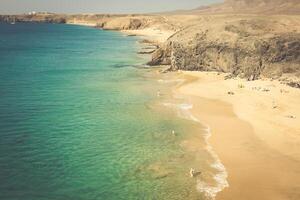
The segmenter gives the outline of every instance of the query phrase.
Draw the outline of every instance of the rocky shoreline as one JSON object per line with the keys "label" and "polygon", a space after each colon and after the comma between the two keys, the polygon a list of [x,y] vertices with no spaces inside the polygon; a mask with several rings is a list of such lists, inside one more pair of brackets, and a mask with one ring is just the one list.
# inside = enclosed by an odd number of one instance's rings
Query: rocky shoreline
{"label": "rocky shoreline", "polygon": [[[172,37],[155,52],[152,59],[149,63],[151,65],[171,65],[171,70],[206,71],[214,71],[230,73],[234,76],[238,76],[250,80],[255,80],[264,77],[277,79],[281,77],[285,74],[292,74],[299,78],[300,68],[300,33],[296,31],[290,31],[286,30],[283,32],[272,28],[278,26],[283,30],[285,25],[281,26],[280,21],[276,22],[270,20],[266,20],[261,17],[233,20],[227,24],[220,18],[216,18],[215,21],[220,20],[220,25],[213,27],[205,27],[205,24],[197,25],[188,28],[176,34]],[[197,28],[197,31],[192,29]]]}
{"label": "rocky shoreline", "polygon": [[[299,88],[300,82],[300,15],[281,15],[275,14],[271,15],[257,14],[250,14],[206,13],[200,8],[200,14],[193,12],[189,14],[176,13],[148,15],[100,15],[96,14],[80,15],[70,15],[46,13],[39,13],[32,15],[27,14],[21,15],[0,15],[0,21],[9,22],[24,22],[57,23],[79,24],[88,25],[107,30],[128,31],[142,31],[150,29],[157,32],[158,37],[165,32],[168,32],[167,37],[161,41],[153,41],[158,48],[141,50],[140,54],[152,54],[152,58],[148,65],[171,65],[170,70],[205,71],[213,71],[230,73],[232,77],[239,77],[244,78],[250,81],[262,78],[277,79],[293,87]],[[234,2],[235,1],[227,1],[224,5]],[[210,10],[215,7],[209,7]]]}
{"label": "rocky shoreline", "polygon": [[[164,65],[170,71],[177,71],[178,79],[187,81],[175,90],[175,95],[184,96],[192,106],[192,114],[210,127],[212,137],[210,143],[222,161],[229,175],[228,179],[230,186],[218,194],[217,199],[227,200],[238,199],[299,199],[299,178],[299,125],[300,107],[299,102],[300,90],[294,88],[300,88],[300,16],[293,5],[293,14],[287,15],[280,6],[280,13],[255,13],[253,8],[260,0],[228,0],[225,5],[218,5],[188,12],[178,12],[150,15],[62,15],[47,13],[38,13],[34,15],[20,15],[0,16],[0,21],[15,22],[61,23],[87,25],[106,30],[113,30],[125,32],[129,36],[144,35],[145,39],[139,42],[143,44],[139,54],[152,54],[149,65]],[[248,6],[252,13],[233,13],[229,3],[237,2],[239,11]],[[277,0],[266,0],[262,3],[271,2],[278,2],[283,5],[285,1]],[[263,9],[267,9],[268,5],[258,4]],[[285,0],[290,4],[293,0]],[[226,12],[215,11],[225,9]],[[189,71],[205,71],[203,72],[187,72]]]}

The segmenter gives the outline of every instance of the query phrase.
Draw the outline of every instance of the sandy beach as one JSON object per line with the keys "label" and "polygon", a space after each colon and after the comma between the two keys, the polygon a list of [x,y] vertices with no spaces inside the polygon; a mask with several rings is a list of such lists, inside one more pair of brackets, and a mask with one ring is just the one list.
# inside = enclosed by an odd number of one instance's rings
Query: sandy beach
{"label": "sandy beach", "polygon": [[146,28],[148,29],[136,30],[127,30],[121,31],[127,35],[134,35],[146,38],[146,39],[159,44],[165,42],[173,33],[174,35],[174,31],[163,31],[159,29],[155,28]]}
{"label": "sandy beach", "polygon": [[223,200],[236,199],[262,199],[267,200],[300,199],[300,153],[299,149],[300,143],[300,106],[299,102],[300,96],[300,90],[296,89],[280,84],[278,81],[260,80],[249,82],[239,79],[234,79],[224,80],[225,75],[212,72],[178,72],[180,77],[187,79],[186,83],[175,90],[176,95],[185,96],[188,102],[193,104],[192,114],[200,120],[201,122],[210,127],[212,136],[209,141],[215,151],[218,155],[225,166],[229,175],[228,180],[230,186],[217,195],[217,199]]}
{"label": "sandy beach", "polygon": [[[202,123],[210,128],[211,134],[209,142],[228,172],[228,180],[229,186],[217,195],[217,200],[295,200],[300,199],[300,101],[300,90],[280,83],[278,80],[262,79],[250,82],[243,79],[236,78],[225,80],[226,74],[214,72],[198,72],[178,71],[179,79],[186,79],[185,83],[175,90],[175,96],[184,97],[188,103],[193,104],[192,114]],[[158,44],[165,42],[174,32],[162,30],[158,28],[149,28],[138,30],[123,30],[122,32],[129,36],[136,35]],[[194,141],[190,141],[191,149],[197,142],[196,137]],[[84,24],[92,26],[94,24]]]}
{"label": "sandy beach", "polygon": [[[144,185],[148,192],[143,198],[167,199],[252,200],[300,200],[300,0],[224,0],[207,2],[192,9],[180,9],[172,11],[142,12],[131,13],[123,12],[99,14],[93,9],[83,9],[84,5],[79,6],[83,14],[58,14],[50,12],[33,12],[18,14],[0,14],[0,21],[7,30],[2,33],[8,37],[3,39],[3,70],[9,69],[3,78],[4,92],[3,110],[4,122],[3,131],[13,129],[12,133],[5,144],[14,141],[18,141],[6,147],[3,157],[13,164],[7,166],[7,172],[25,172],[20,178],[22,192],[42,191],[37,186],[43,186],[38,182],[26,190],[22,189],[28,180],[35,181],[29,175],[39,175],[36,170],[26,172],[32,162],[18,169],[24,158],[25,149],[35,149],[35,146],[24,146],[20,152],[11,151],[11,147],[21,147],[31,138],[29,132],[40,129],[57,134],[52,125],[47,126],[52,119],[54,124],[61,124],[62,135],[89,129],[91,137],[83,138],[88,134],[77,134],[90,144],[95,141],[104,142],[92,150],[87,144],[86,151],[77,153],[82,158],[91,158],[86,166],[72,151],[67,160],[80,163],[79,168],[71,162],[69,166],[60,162],[53,171],[53,179],[61,180],[50,186],[64,182],[56,171],[60,166],[64,176],[69,171],[85,179],[81,183],[76,180],[69,191],[71,195],[94,195],[90,197],[86,196],[80,199],[110,198],[114,199],[125,198],[138,198],[136,194],[142,193],[139,187],[141,183],[128,181],[132,176],[134,181],[143,176],[144,171],[152,173],[155,181],[166,183],[164,188],[155,182],[148,181],[154,186]],[[49,27],[43,32],[36,28],[37,38],[26,39],[25,22],[32,32],[38,23],[68,24],[92,27],[103,30],[122,32],[113,39],[107,33],[94,38],[88,33],[80,29],[65,29],[65,34],[60,34],[60,30],[64,30],[64,26],[57,30]],[[65,71],[77,77],[62,85],[72,75],[54,81],[42,82],[40,76],[26,76],[44,73],[47,66],[58,68],[53,61],[59,63]],[[123,144],[116,140],[109,140],[114,127],[116,136],[129,138],[127,142],[120,146],[125,147],[136,138],[132,152],[129,148],[119,153],[120,148],[114,151],[104,148],[97,155],[93,152],[108,144]],[[163,140],[170,136],[168,145],[176,150],[175,158],[166,154],[167,159],[152,163],[145,159],[153,155],[153,160],[167,144],[154,142]],[[145,70],[153,72],[136,82],[122,67],[139,66],[144,62]],[[98,106],[112,105],[125,117],[116,123],[118,118],[107,113],[92,113]],[[13,177],[11,182],[2,178],[7,195],[23,194],[14,186],[15,177],[0,168],[5,176]],[[147,104],[140,96],[148,97],[148,93],[143,93],[146,87],[140,88],[148,76],[162,84],[155,87],[149,81],[149,99],[157,97],[157,102]],[[147,107],[144,120],[133,118],[139,110],[133,97]],[[86,111],[76,113],[65,104],[47,107],[50,102],[70,102]],[[93,68],[98,60],[105,59],[101,66],[111,62],[114,67],[97,74],[100,68]],[[41,91],[38,101],[28,101],[26,105],[22,100],[31,99],[40,89],[51,85],[50,90]],[[133,171],[131,165],[140,154],[144,163]],[[28,87],[16,87],[19,80],[20,86],[28,86],[22,82],[28,78],[33,83],[39,83],[27,91]],[[100,169],[112,160],[117,161],[96,174],[101,178],[86,173]],[[184,121],[185,128],[173,126],[182,122],[170,123],[163,120],[172,118]],[[117,190],[106,183],[106,179],[111,179],[111,183],[123,192],[115,198],[111,195]],[[82,190],[72,190],[85,183],[94,183],[93,179],[105,185],[100,186],[87,184]],[[69,97],[61,100],[53,97],[62,97],[63,85],[66,91],[73,90]],[[60,112],[47,112],[59,107],[64,112],[60,120],[53,115]],[[164,109],[173,113],[156,121],[156,114],[162,114]],[[125,136],[117,134],[122,126],[131,128]],[[97,161],[101,161],[98,166],[90,170],[81,170],[76,173],[77,168],[84,169],[94,165]],[[34,58],[25,73],[20,73],[29,59]],[[66,144],[83,144],[73,136]],[[76,82],[76,78],[86,80],[75,87],[66,87]],[[118,90],[113,82],[124,84],[124,91]],[[31,121],[35,126],[29,127],[27,133],[22,130]],[[98,91],[88,99],[84,92]],[[56,159],[58,155],[65,155],[65,150],[56,154],[48,153]],[[135,173],[128,173],[121,167],[127,162],[127,168]],[[23,53],[23,44],[27,44],[28,54]],[[112,166],[116,166],[116,174],[110,175]],[[142,134],[135,138],[131,133],[145,133],[150,137]],[[125,187],[118,185],[124,180],[129,182]],[[144,150],[140,144],[149,146],[149,152]],[[11,57],[13,49],[21,53]],[[99,138],[98,130],[103,130],[103,137]],[[44,141],[48,142],[50,138],[46,137],[36,142]],[[100,80],[101,86],[92,88],[99,83],[92,80]],[[136,109],[129,116],[128,108]],[[15,64],[19,67],[16,73],[11,73],[15,68]],[[157,109],[157,113],[147,112],[153,108]],[[44,55],[49,55],[48,59],[39,60]],[[72,122],[75,117],[79,120],[69,124],[61,122]],[[15,139],[21,129],[22,137]],[[48,160],[48,157],[36,159],[38,161]],[[60,144],[61,140],[54,141],[50,144]],[[83,73],[76,73],[85,65]],[[130,62],[141,57],[140,62]],[[54,150],[64,150],[48,145]],[[47,155],[43,150],[37,155]],[[161,137],[166,128],[167,136]],[[15,33],[17,37],[11,37],[10,33]],[[26,161],[36,160],[34,156]],[[101,111],[108,106],[97,108]],[[54,75],[45,73],[48,78]],[[58,160],[66,161],[65,156]],[[148,6],[141,4],[144,10]],[[10,114],[16,114],[10,120]],[[45,178],[36,176],[36,180]],[[145,143],[138,141],[145,138]],[[79,151],[83,149],[70,147]],[[72,182],[65,178],[67,184]],[[109,187],[109,192],[103,190]],[[46,189],[50,184],[45,183]],[[156,145],[158,150],[154,152]]]}
{"label": "sandy beach", "polygon": [[[174,92],[175,96],[184,97],[188,103],[193,104],[192,114],[202,123],[210,128],[211,132],[211,136],[209,142],[215,152],[218,156],[228,172],[228,180],[229,186],[217,195],[216,200],[234,200],[238,199],[249,200],[255,200],[259,199],[268,200],[292,200],[300,199],[300,106],[299,102],[300,96],[300,90],[280,83],[278,80],[262,79],[254,81],[247,81],[244,79],[236,78],[225,80],[226,74],[215,72],[200,72],[178,71],[179,79],[184,79],[185,83],[179,86]],[[172,33],[159,30],[149,30],[129,31],[125,31],[126,34],[135,34],[159,43],[165,41]],[[197,139],[190,141],[192,146],[197,143]]]}

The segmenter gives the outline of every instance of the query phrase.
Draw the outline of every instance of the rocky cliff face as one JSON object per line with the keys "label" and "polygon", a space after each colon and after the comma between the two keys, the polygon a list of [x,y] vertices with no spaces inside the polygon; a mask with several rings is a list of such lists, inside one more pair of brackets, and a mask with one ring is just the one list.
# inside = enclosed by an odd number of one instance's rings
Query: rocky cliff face
{"label": "rocky cliff face", "polygon": [[188,25],[172,37],[153,54],[153,58],[149,65],[165,64],[171,65],[170,70],[189,70],[212,71],[228,72],[234,75],[244,77],[250,80],[256,79],[260,77],[267,77],[278,78],[285,74],[289,74],[300,78],[300,0],[227,0],[223,3],[197,9],[191,12],[197,15],[202,14],[197,22]]}
{"label": "rocky cliff face", "polygon": [[289,30],[288,26],[292,26],[293,22],[274,18],[274,20],[264,19],[264,17],[239,19],[236,16],[233,18],[214,17],[214,23],[208,22],[213,19],[203,20],[202,24],[191,26],[174,35],[154,53],[150,65],[166,64],[171,66],[170,70],[189,70],[212,71],[228,72],[252,80],[256,79],[262,76],[277,78],[286,73],[293,73],[300,78],[300,35],[299,30]]}
{"label": "rocky cliff face", "polygon": [[[159,45],[159,48],[153,53],[152,60],[148,63],[151,65],[171,65],[170,70],[188,70],[215,71],[226,72],[252,80],[262,77],[280,78],[283,75],[290,74],[300,78],[300,15],[265,15],[243,14],[232,13],[230,14],[204,14],[206,15],[192,14],[186,15],[173,13],[172,15],[79,15],[63,15],[47,14],[8,16],[0,16],[0,21],[6,21],[62,23],[66,23],[87,24],[96,26],[100,28],[112,30],[134,30],[150,28],[150,30],[176,32],[164,43]],[[220,6],[226,6],[234,9],[266,7],[265,5],[270,5],[277,2],[276,5],[285,5],[288,3],[295,3],[295,0],[276,0],[272,3],[271,0],[228,0]]]}

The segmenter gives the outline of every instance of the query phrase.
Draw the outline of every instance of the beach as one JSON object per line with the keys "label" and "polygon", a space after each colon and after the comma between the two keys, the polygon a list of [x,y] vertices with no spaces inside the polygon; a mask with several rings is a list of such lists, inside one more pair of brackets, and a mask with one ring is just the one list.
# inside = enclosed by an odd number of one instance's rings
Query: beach
{"label": "beach", "polygon": [[[55,6],[44,6],[43,9],[48,11],[17,12],[6,11],[0,15],[0,199],[40,200],[40,199],[300,200],[300,0],[222,0],[199,2],[199,6],[187,9],[178,5],[178,9],[169,11],[176,3],[154,3],[149,7],[141,2],[141,11],[130,11],[130,3],[115,4],[121,7],[112,12],[112,10],[83,9],[91,3],[75,4],[63,9],[62,3],[60,14],[51,11]],[[78,4],[78,11],[85,12],[76,14],[67,10]],[[110,8],[112,5],[105,4],[97,6]],[[157,11],[149,11],[157,5]]]}
{"label": "beach", "polygon": [[[84,94],[91,91],[95,105],[100,106],[99,111],[112,107],[109,111],[100,113],[92,106],[85,106],[86,103],[74,102],[86,109],[87,116],[82,116],[82,112],[73,114],[71,108],[69,114],[64,116],[78,116],[79,124],[82,128],[70,133],[86,136],[86,141],[78,151],[85,150],[80,158],[91,157],[85,164],[96,168],[89,170],[102,169],[96,174],[101,177],[108,176],[109,182],[95,180],[86,193],[82,193],[82,199],[91,198],[83,195],[89,194],[118,199],[125,196],[130,198],[154,197],[160,199],[274,200],[300,200],[300,103],[300,90],[282,83],[291,83],[292,79],[284,80],[262,77],[273,74],[272,70],[263,73],[259,70],[250,71],[253,75],[241,79],[236,77],[245,75],[247,65],[256,66],[257,62],[247,57],[233,57],[244,54],[239,52],[241,48],[227,46],[219,42],[225,39],[233,44],[243,36],[248,43],[239,43],[245,47],[245,52],[252,55],[252,44],[248,39],[252,34],[253,38],[266,34],[275,27],[279,30],[275,35],[293,27],[296,20],[288,16],[288,23],[282,24],[281,16],[273,17],[280,22],[268,29],[261,31],[267,23],[260,17],[240,15],[238,19],[232,15],[225,19],[223,16],[180,16],[174,17],[156,16],[151,19],[148,15],[139,21],[138,17],[103,17],[90,20],[66,20],[67,24],[82,25],[80,26],[61,26],[62,30],[71,30],[89,38],[89,45],[83,46],[86,62],[65,71],[76,72],[88,63],[93,63],[82,73],[73,73],[78,77],[83,75],[89,78],[85,86],[70,77],[70,85],[63,82],[61,87],[68,86],[72,89],[76,88],[72,94]],[[283,47],[290,47],[291,55],[286,56],[287,62],[279,62],[283,66],[293,66],[285,72],[292,72],[297,63],[288,63],[290,58],[294,58],[293,62],[297,61],[297,52],[292,48],[297,46],[297,36],[284,38],[291,43],[284,43],[280,38],[270,39],[271,44],[283,43]],[[179,70],[229,71],[233,65],[230,60],[239,60],[240,74],[227,78],[229,73],[184,71]],[[117,136],[109,147],[124,147],[106,154],[108,141],[113,132]],[[99,152],[96,156],[89,146],[91,140],[105,142],[96,145]],[[258,54],[282,59],[278,46],[272,54]],[[143,64],[148,61],[144,54],[152,55],[152,64],[156,66],[152,68]],[[99,27],[111,31],[87,30],[81,26]],[[64,166],[71,167],[75,164],[58,163],[58,170],[65,171]],[[54,133],[65,132],[63,119]],[[48,118],[57,119],[44,113],[42,122],[47,126]],[[107,75],[103,74],[97,67],[103,61]],[[77,196],[76,186],[70,185],[69,193]],[[192,167],[198,172],[194,178],[190,178],[189,172]],[[70,161],[79,161],[76,154],[70,153]],[[111,170],[111,165],[118,168],[112,176],[106,171]],[[34,128],[40,124],[40,117],[31,124]],[[86,175],[84,170],[82,177],[95,178],[94,173]],[[202,43],[192,43],[201,39],[208,45],[202,48]],[[101,164],[100,155],[110,155]],[[230,50],[221,57],[218,50]],[[83,102],[89,102],[88,95],[82,95]],[[78,141],[68,142],[70,150]],[[53,180],[60,180],[60,176],[53,174]],[[162,73],[170,66],[173,72]],[[63,66],[76,66],[70,61]],[[198,52],[208,52],[207,55],[194,54]],[[218,52],[210,49],[211,46],[217,47]],[[298,32],[298,26],[289,32]],[[21,139],[17,138],[22,144],[24,135],[20,135]],[[95,167],[94,159],[98,161],[99,167]],[[92,31],[90,35],[84,35],[85,31]],[[244,32],[251,27],[252,33]],[[69,52],[73,51],[74,47],[70,45]],[[103,119],[109,120],[103,126]],[[142,118],[135,113],[143,113]],[[90,135],[86,135],[86,130],[90,130]],[[61,49],[58,43],[54,48]],[[199,62],[203,65],[194,68]],[[216,69],[218,65],[226,67]],[[103,97],[97,97],[102,91]],[[134,133],[142,133],[139,135],[129,135]],[[108,191],[114,191],[113,197]],[[68,44],[79,40],[76,38]],[[71,126],[74,119],[70,117]],[[68,177],[74,178],[71,172]],[[215,64],[211,60],[219,60]],[[119,117],[120,109],[123,117]],[[253,43],[261,41],[254,39]],[[164,65],[163,71],[159,65]],[[78,169],[88,169],[84,166]],[[269,64],[270,69],[275,66]],[[111,126],[117,130],[112,131]],[[82,183],[88,182],[82,179]]]}
{"label": "beach", "polygon": [[299,125],[300,107],[298,100],[300,99],[300,90],[280,84],[278,81],[260,80],[250,82],[240,79],[234,79],[224,80],[225,75],[213,72],[178,72],[179,76],[186,79],[186,83],[178,87],[175,91],[175,96],[184,96],[193,106],[191,113],[202,123],[210,127],[211,135],[209,142],[225,167],[228,173],[228,178],[229,186],[219,193],[216,199],[270,199],[274,200],[291,199],[299,199],[300,177],[299,173],[300,165],[299,145],[300,141],[300,129]]}
{"label": "beach", "polygon": [[[202,72],[180,71],[175,74],[177,80],[185,80],[183,84],[176,85],[173,92],[175,98],[185,99],[187,105],[192,105],[191,118],[201,123],[201,127],[207,127],[209,131],[208,147],[211,148],[211,152],[225,168],[225,172],[222,176],[218,190],[223,190],[217,193],[216,200],[224,200],[243,199],[247,200],[260,199],[269,200],[300,199],[300,153],[299,149],[300,143],[300,90],[283,84],[279,80],[261,79],[253,81],[237,78],[225,78],[229,74],[216,72]],[[159,45],[166,41],[174,32],[156,28],[137,30],[123,30],[122,32],[129,36],[138,36],[149,41]],[[203,140],[195,137],[182,142],[182,146],[188,151],[195,152],[203,147]],[[174,75],[170,75],[169,79],[174,79]],[[195,187],[201,190],[198,183]],[[196,178],[201,182],[201,176]]]}
{"label": "beach", "polygon": [[[238,78],[227,79],[228,74],[216,72],[204,72],[180,71],[175,73],[178,80],[184,80],[183,84],[176,86],[173,92],[175,98],[185,99],[187,104],[192,105],[191,114],[192,118],[210,130],[208,145],[224,167],[227,174],[228,185],[221,186],[222,191],[217,194],[216,199],[221,200],[243,199],[248,200],[256,199],[273,200],[300,199],[300,153],[299,149],[300,143],[300,93],[299,89],[290,87],[279,80],[264,78],[254,81]],[[149,29],[136,31],[122,31],[127,34],[135,34],[158,43],[163,42],[170,33],[162,30],[150,31]],[[187,149],[195,150],[201,146],[201,142],[196,137],[183,142]],[[201,176],[197,179],[201,181]],[[169,76],[174,79],[173,75]]]}
{"label": "beach", "polygon": [[[175,99],[171,90],[183,81],[174,77],[175,73],[158,73],[163,69],[144,65],[149,60],[143,55],[137,55],[141,44],[138,37],[130,37],[115,31],[105,31],[83,26],[32,23],[11,25],[2,23],[0,33],[6,40],[2,48],[14,48],[16,44],[22,44],[22,54],[11,60],[15,55],[6,53],[5,59],[1,61],[2,77],[0,87],[3,95],[1,99],[0,116],[2,120],[0,126],[1,139],[0,168],[0,199],[18,199],[31,200],[63,198],[68,199],[173,199],[212,199],[205,196],[214,197],[225,185],[213,179],[219,175],[226,184],[226,172],[220,162],[211,151],[207,151],[205,137],[208,132],[206,128],[190,119],[190,104],[183,99]],[[198,173],[192,179],[189,172],[192,167]],[[42,42],[45,48],[39,48]],[[216,167],[222,167],[219,171]],[[26,72],[22,71],[26,67]]]}
{"label": "beach", "polygon": [[[138,38],[128,37],[118,32],[100,30],[84,26],[63,25],[59,24],[18,23],[14,24],[0,23],[0,34],[4,41],[0,44],[3,54],[0,64],[1,70],[0,137],[0,199],[46,200],[61,199],[107,199],[111,200],[130,199],[197,199],[201,194],[197,192],[194,179],[189,178],[188,171],[193,164],[193,153],[185,153],[180,146],[181,140],[193,129],[189,121],[179,118],[160,103],[170,93],[169,84],[160,84],[155,78],[157,74],[151,73],[151,69],[143,65],[149,60],[135,53],[139,50]],[[164,94],[161,98],[157,97],[157,90]],[[174,129],[178,137],[171,134]]]}

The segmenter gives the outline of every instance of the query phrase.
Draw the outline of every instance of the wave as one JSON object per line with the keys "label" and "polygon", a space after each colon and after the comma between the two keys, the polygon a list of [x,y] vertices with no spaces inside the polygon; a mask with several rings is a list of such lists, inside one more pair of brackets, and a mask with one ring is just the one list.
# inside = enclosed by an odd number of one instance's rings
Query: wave
{"label": "wave", "polygon": [[213,179],[216,181],[217,185],[215,186],[210,185],[207,183],[203,181],[199,180],[197,182],[197,190],[205,194],[205,196],[211,199],[215,199],[216,195],[220,192],[227,187],[229,187],[229,184],[227,180],[228,176],[228,174],[225,167],[218,156],[213,150],[211,145],[209,144],[208,140],[211,136],[210,126],[205,126],[208,128],[204,129],[206,132],[205,136],[206,146],[206,150],[210,153],[213,158],[215,162],[211,164],[211,167],[218,171],[217,172],[214,176]]}
{"label": "wave", "polygon": [[170,107],[177,108],[178,113],[179,117],[190,120],[200,123],[200,122],[197,118],[193,116],[189,110],[190,110],[194,107],[193,106],[192,104],[184,103],[180,104],[168,103],[163,103],[164,106]]}
{"label": "wave", "polygon": [[175,83],[173,82],[183,83],[184,81],[184,79],[179,79],[167,80],[159,79],[158,82],[161,83]]}
{"label": "wave", "polygon": [[197,190],[202,193],[208,198],[211,199],[215,199],[216,195],[220,192],[227,187],[229,187],[229,184],[227,180],[228,176],[228,174],[225,167],[218,156],[213,150],[212,146],[210,145],[208,141],[211,136],[211,130],[209,126],[208,125],[204,125],[198,118],[193,115],[190,111],[193,107],[193,104],[185,103],[180,104],[168,103],[163,103],[164,106],[170,107],[177,108],[179,116],[185,119],[191,120],[200,124],[205,127],[204,130],[205,132],[204,137],[206,144],[206,149],[212,157],[214,161],[210,166],[218,172],[213,176],[214,181],[215,179],[216,185],[210,184],[203,181],[199,179],[197,181]]}

